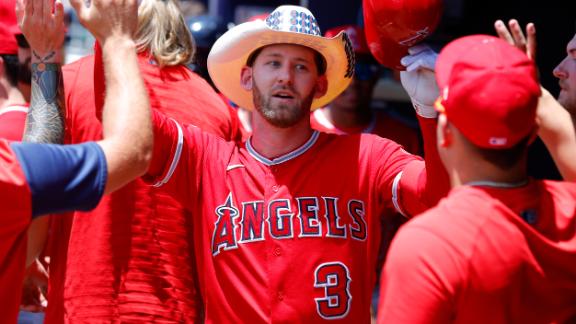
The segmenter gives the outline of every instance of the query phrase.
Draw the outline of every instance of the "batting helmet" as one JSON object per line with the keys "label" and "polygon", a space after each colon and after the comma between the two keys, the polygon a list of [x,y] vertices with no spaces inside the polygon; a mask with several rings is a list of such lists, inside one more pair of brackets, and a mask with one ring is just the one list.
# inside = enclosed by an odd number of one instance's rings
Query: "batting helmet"
{"label": "batting helmet", "polygon": [[404,70],[404,69],[399,60],[407,54],[407,49],[424,39],[434,31],[441,17],[442,11],[442,0],[363,0],[363,10],[366,38],[371,52],[380,64],[393,69]]}

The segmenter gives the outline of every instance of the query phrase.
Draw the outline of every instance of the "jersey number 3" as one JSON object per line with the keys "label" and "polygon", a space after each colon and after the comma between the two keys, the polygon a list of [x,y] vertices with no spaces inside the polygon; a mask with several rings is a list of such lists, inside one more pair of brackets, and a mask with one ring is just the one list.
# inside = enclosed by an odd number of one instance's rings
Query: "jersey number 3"
{"label": "jersey number 3", "polygon": [[315,298],[318,314],[325,319],[338,319],[343,318],[348,314],[352,297],[350,293],[349,287],[351,280],[348,268],[342,262],[330,262],[319,265],[316,269],[314,287],[319,288],[324,288],[325,297]]}

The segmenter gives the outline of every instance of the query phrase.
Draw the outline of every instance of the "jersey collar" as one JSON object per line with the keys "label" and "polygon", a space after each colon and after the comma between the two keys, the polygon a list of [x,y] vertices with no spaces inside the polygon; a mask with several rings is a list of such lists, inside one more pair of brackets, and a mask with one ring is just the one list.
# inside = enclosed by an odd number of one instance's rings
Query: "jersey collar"
{"label": "jersey collar", "polygon": [[319,131],[314,131],[308,141],[298,148],[293,151],[279,157],[273,159],[269,159],[261,155],[255,150],[251,144],[251,137],[246,142],[246,148],[250,155],[257,160],[262,163],[269,166],[281,164],[282,163],[295,158],[305,153],[317,140],[319,136]]}

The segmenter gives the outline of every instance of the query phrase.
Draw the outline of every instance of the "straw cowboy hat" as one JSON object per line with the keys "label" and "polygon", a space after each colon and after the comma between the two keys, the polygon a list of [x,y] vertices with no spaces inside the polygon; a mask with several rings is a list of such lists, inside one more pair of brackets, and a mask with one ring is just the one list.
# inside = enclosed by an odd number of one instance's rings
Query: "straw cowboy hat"
{"label": "straw cowboy hat", "polygon": [[331,38],[323,38],[315,18],[308,9],[298,6],[284,5],[277,8],[267,17],[265,21],[257,20],[240,24],[230,29],[215,42],[208,57],[208,67],[209,73],[215,85],[222,93],[239,106],[250,110],[254,109],[252,92],[244,89],[241,85],[241,69],[245,66],[250,55],[256,50],[267,45],[278,44],[294,44],[309,47],[322,55],[326,63],[326,75],[328,82],[328,88],[325,96],[313,99],[311,110],[324,106],[346,89],[352,79],[355,64],[353,47],[344,31]]}

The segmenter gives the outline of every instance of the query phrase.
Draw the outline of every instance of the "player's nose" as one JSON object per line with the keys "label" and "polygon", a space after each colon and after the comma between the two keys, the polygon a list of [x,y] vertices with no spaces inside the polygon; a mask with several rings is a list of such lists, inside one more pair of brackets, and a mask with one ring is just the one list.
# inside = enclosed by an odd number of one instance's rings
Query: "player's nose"
{"label": "player's nose", "polygon": [[568,74],[567,75],[567,70],[565,69],[565,65],[569,57],[567,57],[561,61],[553,70],[553,75],[559,79],[563,79],[567,78]]}

